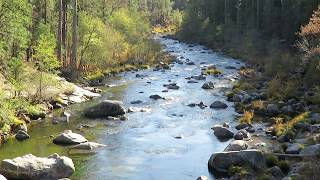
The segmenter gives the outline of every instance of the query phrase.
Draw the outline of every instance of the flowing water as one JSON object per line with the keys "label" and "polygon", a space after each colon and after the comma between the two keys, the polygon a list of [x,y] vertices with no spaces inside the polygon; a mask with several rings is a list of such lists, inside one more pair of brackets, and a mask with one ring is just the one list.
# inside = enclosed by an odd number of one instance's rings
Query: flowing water
{"label": "flowing water", "polygon": [[[238,77],[238,70],[224,68],[227,66],[240,67],[241,63],[236,60],[211,51],[202,46],[185,44],[171,39],[161,38],[155,38],[165,46],[165,50],[183,60],[190,59],[196,65],[176,64],[172,65],[170,70],[163,71],[143,70],[145,71],[123,73],[112,79],[107,79],[105,83],[117,85],[110,88],[105,88],[102,99],[111,99],[123,101],[126,107],[145,107],[149,112],[142,112],[130,113],[128,121],[89,120],[82,117],[81,112],[88,106],[96,102],[88,102],[68,107],[72,113],[70,124],[61,123],[53,126],[50,120],[35,123],[29,132],[31,139],[23,142],[19,142],[12,139],[0,148],[0,159],[15,157],[30,153],[39,156],[47,156],[53,153],[58,153],[72,158],[75,163],[77,169],[73,179],[131,179],[157,179],[161,180],[166,179],[194,179],[201,175],[205,175],[212,179],[207,168],[207,162],[210,156],[214,152],[222,151],[229,142],[219,142],[210,128],[214,125],[226,122],[232,123],[236,115],[232,103],[227,102],[224,93],[232,87]],[[82,134],[90,140],[105,144],[108,146],[94,154],[85,154],[71,151],[66,147],[57,146],[52,143],[52,135],[56,135],[66,129],[70,129]],[[200,81],[196,84],[189,84],[185,78],[201,74],[201,68],[210,64],[215,64],[217,68],[223,70],[223,77],[208,76],[207,81],[212,80],[216,87],[212,90],[205,90],[201,88],[205,81]],[[214,110],[209,108],[189,107],[187,104],[203,102],[208,105],[217,100],[225,102],[230,106],[223,110]],[[180,86],[179,90],[162,91],[166,89],[163,85],[170,83],[169,80]],[[153,100],[148,97],[154,94],[158,94],[167,100]],[[90,124],[92,128],[82,128],[81,131],[77,130],[80,124]],[[144,102],[137,105],[131,105],[130,101],[140,100]],[[141,78],[136,77],[137,73],[145,77]],[[175,138],[180,136],[183,138]]]}

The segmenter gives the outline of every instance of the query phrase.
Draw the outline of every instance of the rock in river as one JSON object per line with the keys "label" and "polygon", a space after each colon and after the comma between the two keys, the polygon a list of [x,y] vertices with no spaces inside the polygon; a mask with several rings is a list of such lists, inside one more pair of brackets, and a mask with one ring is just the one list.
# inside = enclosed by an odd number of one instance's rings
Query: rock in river
{"label": "rock in river", "polygon": [[74,146],[73,148],[72,146],[72,149],[76,149],[89,150],[93,150],[98,149],[104,147],[106,147],[106,145],[93,142],[85,142]]}
{"label": "rock in river", "polygon": [[1,162],[0,173],[10,179],[44,179],[53,180],[70,177],[74,173],[75,169],[74,165],[71,159],[67,157],[63,156],[59,156],[58,154],[54,154],[46,158],[38,157],[30,154],[12,159],[6,159]]}
{"label": "rock in river", "polygon": [[211,81],[207,82],[205,82],[202,87],[204,89],[214,89],[214,83]]}
{"label": "rock in river", "polygon": [[19,130],[17,134],[15,136],[16,139],[20,141],[22,141],[30,138],[30,137],[27,133],[27,132],[20,130]]}
{"label": "rock in river", "polygon": [[216,101],[210,105],[210,108],[215,109],[224,109],[228,108],[228,105],[220,101]]}
{"label": "rock in river", "polygon": [[212,127],[212,129],[214,132],[214,134],[218,139],[223,140],[227,140],[233,138],[234,134],[234,133],[227,128],[220,125],[215,125],[217,126]]}
{"label": "rock in river", "polygon": [[159,95],[151,95],[149,98],[156,100],[163,99],[165,99]]}
{"label": "rock in river", "polygon": [[228,173],[228,171],[231,166],[243,166],[241,167],[247,166],[252,168],[256,170],[259,170],[265,168],[266,164],[265,162],[265,158],[262,152],[257,150],[245,150],[243,151],[235,151],[216,153],[212,154],[208,163],[209,170],[213,172],[222,173]]}
{"label": "rock in river", "polygon": [[74,145],[82,143],[87,142],[87,139],[82,136],[82,135],[74,133],[70,130],[67,130],[65,131],[59,135],[54,139],[53,138],[53,143],[61,145]]}
{"label": "rock in river", "polygon": [[85,116],[91,118],[98,118],[102,117],[115,116],[124,115],[126,111],[124,107],[122,102],[119,101],[105,100],[99,104],[92,107],[91,107],[84,112]]}

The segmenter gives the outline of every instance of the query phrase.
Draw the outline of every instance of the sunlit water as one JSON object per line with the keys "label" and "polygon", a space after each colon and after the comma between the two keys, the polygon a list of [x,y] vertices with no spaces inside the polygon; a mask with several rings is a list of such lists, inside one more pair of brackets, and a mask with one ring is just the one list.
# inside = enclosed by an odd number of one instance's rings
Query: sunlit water
{"label": "sunlit water", "polygon": [[[128,114],[129,120],[124,122],[117,122],[102,120],[90,120],[82,117],[81,112],[94,101],[69,107],[72,113],[71,124],[52,125],[50,119],[42,123],[34,123],[36,127],[30,130],[31,139],[23,142],[18,142],[13,139],[0,148],[0,159],[10,158],[30,153],[40,156],[46,156],[56,152],[70,157],[74,160],[77,170],[73,178],[78,179],[145,179],[149,180],[154,179],[179,179],[183,180],[194,179],[202,174],[211,178],[207,168],[207,162],[211,154],[222,150],[226,147],[228,142],[221,142],[217,140],[210,128],[215,124],[226,122],[232,123],[236,115],[232,103],[227,103],[224,94],[230,88],[238,76],[237,70],[224,69],[228,66],[241,67],[241,62],[215,53],[200,46],[192,46],[170,39],[158,38],[168,51],[179,58],[189,59],[197,65],[173,64],[171,69],[164,72],[159,71],[147,70],[136,72],[129,72],[118,75],[118,77],[106,80],[107,83],[116,85],[116,87],[105,89],[104,99],[114,99],[123,101],[126,107],[143,107],[149,109],[149,112],[139,112]],[[75,153],[64,147],[53,145],[51,135],[56,135],[67,128],[79,133],[76,129],[81,124],[92,124],[93,128],[84,129],[80,132],[89,139],[107,145],[107,148],[103,149],[92,155]],[[201,81],[197,84],[188,84],[185,78],[194,75],[200,75],[202,67],[211,64],[216,64],[218,68],[223,70],[224,77],[207,77],[207,81],[211,79],[215,84],[215,90],[205,90],[201,88],[205,81]],[[209,106],[213,102],[218,100],[226,102],[230,107],[224,110],[202,109],[197,107],[191,108],[186,105],[202,101]],[[168,83],[168,79],[180,86],[180,90],[170,90],[166,93],[161,91],[166,89],[163,85]],[[153,94],[158,94],[168,99],[155,101],[148,97]],[[131,105],[130,101],[141,100],[143,104]],[[136,78],[136,73],[147,76],[143,78]],[[182,139],[174,138],[183,135]]]}

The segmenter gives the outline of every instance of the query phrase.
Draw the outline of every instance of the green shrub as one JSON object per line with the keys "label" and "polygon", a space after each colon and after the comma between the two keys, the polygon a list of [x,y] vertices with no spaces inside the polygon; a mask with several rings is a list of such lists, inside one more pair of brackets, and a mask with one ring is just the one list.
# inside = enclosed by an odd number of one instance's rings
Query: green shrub
{"label": "green shrub", "polygon": [[279,161],[277,156],[273,155],[267,155],[266,158],[266,163],[268,167],[270,167],[277,166]]}
{"label": "green shrub", "polygon": [[240,166],[231,166],[228,171],[228,174],[231,176],[235,174],[240,174],[240,176],[242,176],[246,174],[247,174],[247,170],[244,168]]}
{"label": "green shrub", "polygon": [[290,166],[289,161],[283,160],[281,161],[280,161],[278,165],[279,167],[283,172],[283,173],[287,174],[290,170]]}

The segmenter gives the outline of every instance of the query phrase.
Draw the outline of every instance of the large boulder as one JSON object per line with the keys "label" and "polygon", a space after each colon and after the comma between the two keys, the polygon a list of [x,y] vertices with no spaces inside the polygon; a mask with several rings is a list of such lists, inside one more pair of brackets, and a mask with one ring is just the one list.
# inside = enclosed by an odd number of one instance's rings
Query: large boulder
{"label": "large boulder", "polygon": [[6,159],[1,162],[0,169],[0,173],[6,177],[10,179],[44,179],[53,180],[70,177],[74,173],[75,169],[74,164],[70,158],[63,156],[59,156],[58,154],[54,154],[46,158],[38,157],[30,154],[12,159]]}
{"label": "large boulder", "polygon": [[301,144],[297,143],[291,143],[293,144],[289,144],[286,150],[286,153],[289,154],[299,154],[300,150],[301,151],[303,147]]}
{"label": "large boulder", "polygon": [[115,116],[124,115],[126,112],[122,102],[119,101],[105,100],[99,104],[92,107],[91,107],[85,111],[85,116],[91,118],[98,118],[102,117]]}
{"label": "large boulder", "polygon": [[232,142],[226,147],[227,148],[223,151],[240,151],[248,149],[248,145],[245,141],[241,140],[236,140]]}
{"label": "large boulder", "polygon": [[67,130],[65,131],[59,135],[54,139],[53,138],[53,143],[60,145],[74,145],[82,143],[89,141],[81,135],[79,134],[74,133],[70,130]]}
{"label": "large boulder", "polygon": [[315,144],[317,145],[313,145],[305,147],[303,150],[301,150],[300,154],[307,155],[320,155],[320,144]]}
{"label": "large boulder", "polygon": [[219,125],[215,125],[217,126],[212,127],[212,129],[214,132],[214,134],[218,139],[223,140],[227,140],[233,138],[234,134],[234,133],[227,128]]}
{"label": "large boulder", "polygon": [[215,153],[213,153],[208,162],[208,166],[210,171],[222,174],[228,173],[229,168],[232,166],[243,166],[250,167],[255,170],[258,170],[263,169],[266,167],[265,158],[262,152],[257,150],[251,149],[253,150],[235,151]]}

